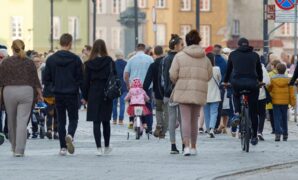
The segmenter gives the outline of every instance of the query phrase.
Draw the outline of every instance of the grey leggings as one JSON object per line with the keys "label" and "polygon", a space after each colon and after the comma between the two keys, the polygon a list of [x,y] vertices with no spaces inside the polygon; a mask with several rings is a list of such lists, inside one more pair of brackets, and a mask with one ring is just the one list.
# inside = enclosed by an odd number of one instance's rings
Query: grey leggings
{"label": "grey leggings", "polygon": [[[181,115],[179,105],[174,106],[170,106],[169,103],[166,103],[167,107],[168,107],[169,123],[169,128],[170,140],[172,144],[175,144],[176,142],[176,122],[178,121],[180,125],[180,130],[182,133],[181,124]],[[181,134],[181,138],[182,140],[182,136]]]}
{"label": "grey leggings", "polygon": [[32,108],[34,95],[32,87],[28,86],[5,86],[3,93],[4,101],[8,119],[8,128],[9,138],[12,147],[12,151],[18,154],[24,154],[26,144],[27,136],[27,123],[28,123]]}

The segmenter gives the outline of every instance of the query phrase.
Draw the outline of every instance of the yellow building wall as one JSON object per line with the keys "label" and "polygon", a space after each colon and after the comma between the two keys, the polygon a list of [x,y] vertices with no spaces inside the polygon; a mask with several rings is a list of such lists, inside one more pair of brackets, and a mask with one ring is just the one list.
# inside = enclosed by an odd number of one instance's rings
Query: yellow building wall
{"label": "yellow building wall", "polygon": [[12,37],[12,25],[11,18],[14,16],[19,16],[23,17],[23,29],[22,31],[23,35],[23,39],[21,39],[25,42],[26,48],[27,49],[32,49],[33,45],[33,37],[32,33],[33,25],[33,0],[1,0],[0,23],[1,21],[0,32],[0,44],[7,46],[11,53],[10,48],[13,40]]}
{"label": "yellow building wall", "polygon": [[[191,11],[180,11],[180,0],[167,0],[167,4],[165,9],[157,9],[157,24],[166,24],[166,32],[167,36],[166,38],[166,42],[169,42],[171,34],[175,33],[180,35],[180,25],[191,25],[192,29],[196,29],[196,0],[192,0],[192,7]],[[200,21],[201,25],[210,25],[210,45],[219,44],[226,46],[225,33],[227,29],[228,11],[228,0],[211,0],[211,10],[208,12],[201,12]],[[155,42],[152,19],[152,8],[156,2],[153,0],[152,1],[148,1],[148,5],[146,9],[140,9],[146,13],[145,36],[145,43],[152,46]]]}

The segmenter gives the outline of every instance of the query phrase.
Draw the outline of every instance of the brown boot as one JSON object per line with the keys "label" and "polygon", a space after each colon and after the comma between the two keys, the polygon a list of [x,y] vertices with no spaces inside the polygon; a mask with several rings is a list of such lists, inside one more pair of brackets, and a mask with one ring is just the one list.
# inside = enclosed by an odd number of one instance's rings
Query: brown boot
{"label": "brown boot", "polygon": [[153,134],[156,138],[160,137],[160,136],[162,132],[162,127],[160,126],[156,126],[156,128]]}

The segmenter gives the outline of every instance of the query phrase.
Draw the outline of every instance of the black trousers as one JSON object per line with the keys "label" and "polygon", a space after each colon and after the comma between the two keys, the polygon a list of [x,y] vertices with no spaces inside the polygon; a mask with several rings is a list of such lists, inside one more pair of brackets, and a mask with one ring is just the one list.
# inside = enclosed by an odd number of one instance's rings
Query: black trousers
{"label": "black trousers", "polygon": [[[248,100],[249,112],[252,124],[253,133],[253,137],[257,137],[258,127],[258,105],[259,89],[255,89],[250,91],[250,94],[248,94]],[[241,113],[241,95],[237,89],[234,89],[233,99],[234,107],[234,112],[237,113]]]}
{"label": "black trousers", "polygon": [[96,121],[96,123],[94,120],[93,125],[93,131],[96,144],[97,148],[101,148],[101,123],[103,126],[103,131],[104,141],[105,147],[109,147],[110,143],[110,138],[111,130],[110,123],[109,121],[105,122]]}
{"label": "black trousers", "polygon": [[258,133],[262,134],[263,133],[264,125],[266,117],[266,100],[259,100],[258,103]]}
{"label": "black trousers", "polygon": [[58,124],[57,113],[55,105],[48,105],[46,112],[47,117],[47,121],[46,123],[47,127],[47,131],[51,131],[58,132]]}
{"label": "black trousers", "polygon": [[272,129],[272,132],[275,132],[275,128],[274,121],[273,109],[269,109],[268,111],[269,115],[269,117]]}
{"label": "black trousers", "polygon": [[56,103],[57,114],[58,120],[58,130],[60,143],[60,147],[62,148],[66,148],[66,143],[65,139],[66,135],[66,113],[67,111],[69,122],[68,127],[68,131],[67,133],[73,137],[74,137],[77,128],[78,122],[78,96],[57,96],[55,97]]}

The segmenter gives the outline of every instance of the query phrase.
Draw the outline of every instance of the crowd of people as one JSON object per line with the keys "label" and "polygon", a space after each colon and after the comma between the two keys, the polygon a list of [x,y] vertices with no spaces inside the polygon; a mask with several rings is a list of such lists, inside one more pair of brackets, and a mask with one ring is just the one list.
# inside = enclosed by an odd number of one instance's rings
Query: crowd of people
{"label": "crowd of people", "polygon": [[[259,56],[249,44],[247,39],[241,38],[238,43],[238,48],[233,51],[220,45],[211,46],[204,49],[200,46],[201,38],[197,30],[192,30],[186,35],[185,39],[176,34],[171,35],[167,51],[161,46],[150,48],[140,43],[126,61],[123,52],[119,51],[115,53],[116,61],[109,56],[105,42],[100,39],[95,41],[93,46],[85,45],[81,57],[71,52],[73,38],[70,34],[63,34],[60,39],[61,50],[42,55],[34,51],[25,51],[25,44],[20,40],[13,41],[12,47],[13,55],[9,57],[5,46],[0,46],[0,72],[1,104],[0,136],[4,135],[9,139],[13,155],[17,157],[23,157],[28,136],[28,122],[32,120],[32,138],[36,138],[39,134],[38,129],[40,117],[32,111],[38,103],[42,103],[46,107],[43,113],[46,118],[46,136],[50,139],[59,139],[60,145],[59,154],[63,156],[76,152],[74,142],[79,116],[79,110],[82,104],[87,110],[87,121],[93,122],[93,132],[98,156],[109,154],[112,150],[110,145],[111,129],[111,119],[113,124],[123,125],[125,120],[125,112],[129,115],[128,128],[134,128],[135,108],[140,106],[142,110],[142,126],[147,134],[151,134],[160,139],[164,139],[168,132],[171,145],[170,150],[171,155],[180,153],[176,140],[176,128],[180,128],[183,156],[197,155],[197,141],[198,133],[207,133],[210,138],[214,138],[219,134],[226,134],[230,126],[232,136],[236,138],[239,127],[241,108],[241,91],[250,90],[248,101],[252,126],[252,132],[251,145],[257,145],[259,141],[264,141],[263,132],[266,118],[271,122],[272,132],[275,136],[275,141],[288,141],[288,113],[289,107],[296,107],[296,95],[293,87],[298,76],[298,70],[293,62],[289,63],[283,61],[273,54],[268,55],[269,62],[263,61],[263,57]],[[111,98],[107,94],[111,85],[111,77],[116,77],[120,84],[119,93],[116,98]],[[156,127],[152,126],[154,113],[156,118]],[[2,120],[2,112],[6,113],[4,124]],[[102,134],[104,141],[104,147],[102,143]],[[291,80],[289,74],[293,75]]]}

